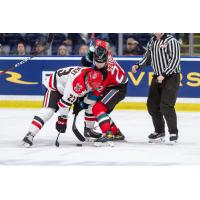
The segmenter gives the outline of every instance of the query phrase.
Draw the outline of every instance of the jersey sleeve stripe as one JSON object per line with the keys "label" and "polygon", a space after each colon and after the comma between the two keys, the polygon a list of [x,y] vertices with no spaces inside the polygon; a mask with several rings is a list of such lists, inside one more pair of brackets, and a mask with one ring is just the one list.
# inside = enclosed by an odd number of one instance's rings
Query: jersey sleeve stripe
{"label": "jersey sleeve stripe", "polygon": [[56,85],[56,73],[50,75],[49,83],[49,87],[54,90],[56,91],[57,90]]}
{"label": "jersey sleeve stripe", "polygon": [[64,101],[65,100],[61,99],[58,101],[58,106],[62,108],[70,107],[72,104],[69,103]]}

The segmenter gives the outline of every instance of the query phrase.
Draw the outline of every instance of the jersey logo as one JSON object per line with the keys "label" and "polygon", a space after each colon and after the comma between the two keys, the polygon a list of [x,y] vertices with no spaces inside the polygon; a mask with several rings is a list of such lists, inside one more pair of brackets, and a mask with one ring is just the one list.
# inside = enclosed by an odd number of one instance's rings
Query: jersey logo
{"label": "jersey logo", "polygon": [[80,93],[80,92],[83,87],[81,84],[77,83],[75,87],[74,86],[74,91],[78,93]]}
{"label": "jersey logo", "polygon": [[163,44],[162,45],[161,43],[160,48],[166,48],[167,46],[167,44],[165,43]]}

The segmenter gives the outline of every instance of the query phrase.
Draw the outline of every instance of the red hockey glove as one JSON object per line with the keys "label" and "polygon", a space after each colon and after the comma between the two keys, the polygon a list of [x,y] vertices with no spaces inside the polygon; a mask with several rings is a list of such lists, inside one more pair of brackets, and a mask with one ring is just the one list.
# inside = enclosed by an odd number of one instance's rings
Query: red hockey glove
{"label": "red hockey glove", "polygon": [[58,119],[56,123],[56,129],[59,131],[57,132],[65,133],[67,125],[67,120],[66,116],[58,116]]}

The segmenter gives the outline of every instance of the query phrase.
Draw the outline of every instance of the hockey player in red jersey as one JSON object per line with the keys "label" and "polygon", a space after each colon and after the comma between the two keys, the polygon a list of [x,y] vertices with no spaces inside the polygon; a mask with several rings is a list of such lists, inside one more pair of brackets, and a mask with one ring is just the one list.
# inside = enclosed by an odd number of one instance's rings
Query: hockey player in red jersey
{"label": "hockey player in red jersey", "polygon": [[57,111],[59,111],[59,115],[56,123],[56,127],[57,131],[63,133],[66,131],[67,123],[67,118],[71,105],[75,102],[78,97],[84,97],[87,93],[98,89],[103,81],[103,77],[101,73],[97,71],[90,67],[84,67],[74,66],[72,67],[68,67],[60,69],[53,73],[46,81],[45,86],[47,89],[46,93],[44,97],[43,107],[38,114],[34,116],[27,134],[23,139],[23,141],[26,147],[32,146],[34,137],[40,130],[43,126],[53,115]]}
{"label": "hockey player in red jersey", "polygon": [[112,140],[124,140],[124,136],[119,129],[112,120],[109,115],[109,114],[119,102],[125,98],[127,89],[128,79],[126,73],[114,59],[109,51],[109,45],[106,41],[95,39],[91,44],[87,55],[82,58],[82,62],[83,66],[90,66],[94,65],[94,69],[101,72],[104,78],[101,87],[97,91],[93,92],[94,95],[90,94],[85,98],[89,98],[84,102],[94,103],[95,100],[97,102],[93,105],[88,107],[85,112],[85,121],[84,136],[89,137],[95,134],[94,129],[93,131],[95,121],[97,121],[103,134],[102,137],[98,138],[96,142],[106,142]]}

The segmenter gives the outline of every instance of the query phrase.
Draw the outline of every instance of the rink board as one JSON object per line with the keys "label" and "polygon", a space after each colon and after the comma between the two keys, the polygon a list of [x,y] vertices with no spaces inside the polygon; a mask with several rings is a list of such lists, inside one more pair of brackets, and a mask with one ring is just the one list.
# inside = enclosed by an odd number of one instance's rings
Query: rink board
{"label": "rink board", "polygon": [[[45,78],[51,73],[57,69],[62,67],[67,66],[81,65],[80,61],[81,57],[75,57],[71,56],[69,57],[38,57],[28,62],[16,69],[8,72],[4,75],[0,76],[0,107],[7,107],[22,108],[26,107],[35,108],[41,107],[42,103],[42,100],[32,99],[30,98],[37,96],[43,96],[45,89],[42,83]],[[182,78],[178,95],[179,98],[192,99],[196,99],[195,104],[193,101],[185,103],[186,102],[177,103],[177,110],[200,111],[200,101],[198,101],[200,98],[200,58],[189,57],[191,58],[182,58],[181,61],[182,74],[181,75]],[[152,67],[147,67],[143,70],[133,75],[130,71],[131,71],[131,66],[142,58],[140,57],[116,57],[116,59],[127,73],[129,78],[129,82],[128,86],[127,97],[147,97],[148,93],[148,89],[152,78]],[[125,101],[120,103],[117,107],[117,109],[139,109],[146,110],[146,103],[142,101],[136,102]],[[17,63],[27,57],[0,57],[0,71],[4,69]],[[19,99],[21,95],[30,97],[29,100],[23,99]],[[16,95],[17,99],[10,98],[9,100],[10,95]],[[5,99],[1,97],[2,95],[9,97]]]}
{"label": "rink board", "polygon": [[[28,100],[0,100],[0,108],[41,108],[42,106],[42,102],[44,101],[38,100],[32,100],[34,101]],[[126,109],[127,110],[146,110],[146,103],[144,102],[133,102],[121,101],[115,108],[115,109],[122,110]],[[180,102],[176,104],[176,110],[179,111],[187,111],[200,112],[200,104],[195,102],[193,103],[186,103]]]}

